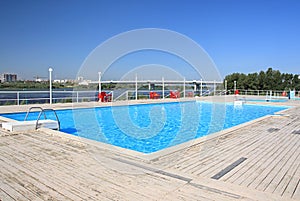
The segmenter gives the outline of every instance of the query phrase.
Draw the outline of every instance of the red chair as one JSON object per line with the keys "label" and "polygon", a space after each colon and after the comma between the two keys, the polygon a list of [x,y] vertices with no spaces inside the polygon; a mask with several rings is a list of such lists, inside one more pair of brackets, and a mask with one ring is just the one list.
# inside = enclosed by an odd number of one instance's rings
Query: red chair
{"label": "red chair", "polygon": [[100,102],[111,102],[112,96],[111,94],[107,94],[106,92],[102,92],[98,94],[99,103]]}
{"label": "red chair", "polygon": [[170,98],[177,98],[177,96],[175,92],[171,91],[170,92]]}
{"label": "red chair", "polygon": [[174,91],[170,91],[170,98],[172,98],[177,99],[175,98],[180,98],[180,92],[178,91],[172,92]]}
{"label": "red chair", "polygon": [[151,92],[149,93],[150,99],[156,99],[160,98],[160,95],[157,93],[155,92]]}

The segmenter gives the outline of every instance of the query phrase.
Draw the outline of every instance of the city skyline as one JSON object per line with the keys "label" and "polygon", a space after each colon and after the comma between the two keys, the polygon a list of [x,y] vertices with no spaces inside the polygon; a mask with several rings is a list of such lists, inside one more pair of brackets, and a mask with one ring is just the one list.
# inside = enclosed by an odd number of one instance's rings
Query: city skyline
{"label": "city skyline", "polygon": [[[300,28],[299,15],[300,2],[293,0],[284,1],[280,0],[271,1],[245,0],[224,0],[176,1],[146,1],[142,2],[133,0],[127,1],[63,1],[13,1],[0,1],[0,21],[2,28],[0,35],[0,72],[16,73],[20,79],[31,79],[35,76],[43,77],[48,76],[48,67],[54,68],[53,77],[57,79],[76,79],[81,66],[89,54],[99,45],[118,34],[135,29],[150,28],[157,28],[170,30],[185,35],[200,45],[208,54],[214,62],[222,77],[235,72],[247,73],[265,71],[268,67],[288,73],[299,74],[300,59],[298,56],[300,52]],[[142,57],[145,65],[152,64],[149,58]],[[136,63],[127,62],[129,66]],[[110,79],[109,75],[106,79]]]}

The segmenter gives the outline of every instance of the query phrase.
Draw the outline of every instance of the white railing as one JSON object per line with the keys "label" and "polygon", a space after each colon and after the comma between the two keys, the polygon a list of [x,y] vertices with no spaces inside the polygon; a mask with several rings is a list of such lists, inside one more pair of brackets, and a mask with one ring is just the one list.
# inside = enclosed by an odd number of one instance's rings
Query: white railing
{"label": "white railing", "polygon": [[[170,97],[170,93],[171,91],[175,92],[177,90],[139,90],[138,89],[137,94],[135,90],[127,90],[120,95],[114,99],[114,101],[123,100],[132,100],[151,99],[159,99],[172,98]],[[195,94],[193,90],[188,90],[184,91],[180,91],[180,95],[178,98],[190,97],[194,97]],[[155,93],[156,95],[155,97],[151,97],[150,93]]]}
{"label": "white railing", "polygon": [[[0,105],[22,105],[27,104],[46,103],[50,103],[50,98],[49,91],[0,91]],[[123,90],[115,95],[113,91],[102,90],[112,95],[111,98],[112,101],[127,100],[131,100],[150,99],[150,92],[156,92],[155,99],[161,99],[170,98],[170,91],[177,91],[166,89],[164,90],[155,90],[151,91],[147,90],[137,90],[137,94],[135,90]],[[53,91],[52,98],[53,103],[81,102],[85,102],[98,101],[98,91]],[[268,90],[239,90],[239,96],[254,96],[278,98],[286,98],[288,93],[289,92],[284,91]],[[187,97],[216,96],[233,95],[234,93],[231,89],[231,92],[223,90],[206,90],[200,91],[187,90],[183,91],[180,91],[180,98]],[[300,92],[297,92],[295,97],[300,98]]]}
{"label": "white railing", "polygon": [[[246,90],[236,89],[239,91],[239,95],[245,95],[262,96],[266,96],[279,97],[287,97],[288,93],[288,91],[276,90]],[[233,95],[234,93],[234,92],[232,89],[228,94]],[[299,97],[300,96],[300,92],[299,92],[295,95]]]}
{"label": "white railing", "polygon": [[[50,95],[49,91],[0,91],[0,105],[20,105],[27,104],[46,103],[50,103]],[[77,102],[81,102],[96,101],[98,97],[97,98],[98,93],[94,91],[53,91],[52,94],[52,102],[55,103]]]}

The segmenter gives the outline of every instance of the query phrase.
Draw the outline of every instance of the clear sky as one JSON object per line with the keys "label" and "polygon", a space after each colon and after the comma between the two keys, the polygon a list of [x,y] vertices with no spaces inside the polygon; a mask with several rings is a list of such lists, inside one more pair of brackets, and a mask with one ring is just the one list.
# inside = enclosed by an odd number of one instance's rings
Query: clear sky
{"label": "clear sky", "polygon": [[100,44],[111,37],[126,31],[143,28],[159,28],[172,30],[188,36],[202,46],[214,61],[222,76],[235,72],[249,73],[265,70],[269,67],[288,73],[300,73],[300,0],[184,0],[180,1],[172,0],[53,0],[0,0],[0,73],[6,72],[17,73],[20,78],[31,79],[35,76],[48,76],[48,67],[52,66],[54,70],[54,77],[58,79],[68,78],[74,79],[81,65],[90,52]]}

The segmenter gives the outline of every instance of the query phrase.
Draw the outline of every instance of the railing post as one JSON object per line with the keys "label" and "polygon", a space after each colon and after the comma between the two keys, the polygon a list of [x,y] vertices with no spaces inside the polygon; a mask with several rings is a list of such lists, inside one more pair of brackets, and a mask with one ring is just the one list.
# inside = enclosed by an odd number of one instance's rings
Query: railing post
{"label": "railing post", "polygon": [[225,87],[224,85],[225,91],[225,95],[227,95],[227,80],[225,80]]}
{"label": "railing post", "polygon": [[136,73],[135,82],[135,93],[136,95],[135,99],[138,100],[138,88],[137,84],[138,86],[137,79],[137,75]]}
{"label": "railing post", "polygon": [[19,99],[19,90],[17,93],[17,105],[19,105],[20,104]]}
{"label": "railing post", "polygon": [[76,101],[78,104],[79,100],[79,92],[77,90],[76,95]]}
{"label": "railing post", "polygon": [[214,79],[214,95],[215,97],[216,87],[216,83]]}
{"label": "railing post", "polygon": [[237,89],[236,85],[236,81],[234,81],[234,94]]}
{"label": "railing post", "polygon": [[200,97],[202,97],[203,93],[202,94],[203,86],[203,80],[201,78],[200,83]]}
{"label": "railing post", "polygon": [[185,92],[186,90],[185,85],[186,79],[184,77],[183,90],[183,98],[185,98]]}
{"label": "railing post", "polygon": [[164,99],[165,98],[164,95],[164,77],[162,77],[162,98]]}
{"label": "railing post", "polygon": [[52,73],[53,69],[51,67],[47,70],[49,70],[49,92],[50,94],[49,103],[52,104]]}

